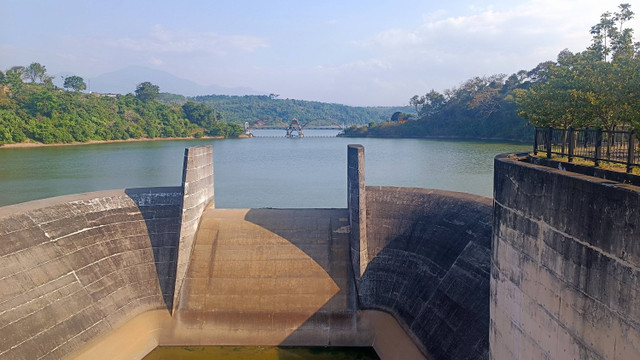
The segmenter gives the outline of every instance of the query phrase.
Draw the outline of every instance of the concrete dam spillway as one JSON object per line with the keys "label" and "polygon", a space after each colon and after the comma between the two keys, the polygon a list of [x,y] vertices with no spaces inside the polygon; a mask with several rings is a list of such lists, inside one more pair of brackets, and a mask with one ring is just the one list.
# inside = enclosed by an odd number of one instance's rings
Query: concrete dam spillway
{"label": "concrete dam spillway", "polygon": [[[615,184],[536,165],[517,157],[496,157],[495,201],[474,195],[427,189],[364,186],[364,147],[350,144],[347,150],[347,209],[215,209],[212,147],[204,146],[185,149],[182,185],[178,187],[114,190],[58,197],[0,208],[0,359],[140,359],[158,345],[255,345],[372,346],[382,359],[510,359],[533,358],[568,359],[640,359],[639,317],[637,307],[640,213],[640,192],[637,186]],[[594,211],[601,200],[607,204],[602,213]],[[571,207],[569,199],[579,199],[580,206]]]}

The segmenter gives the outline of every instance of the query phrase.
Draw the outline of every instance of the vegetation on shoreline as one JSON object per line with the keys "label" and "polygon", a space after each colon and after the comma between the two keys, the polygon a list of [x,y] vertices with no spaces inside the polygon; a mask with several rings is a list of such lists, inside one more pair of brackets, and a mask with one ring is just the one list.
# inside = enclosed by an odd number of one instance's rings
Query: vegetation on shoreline
{"label": "vegetation on shoreline", "polygon": [[621,4],[617,13],[603,13],[599,23],[591,28],[592,44],[586,51],[575,54],[563,49],[556,61],[542,62],[530,71],[522,70],[509,76],[502,74],[469,79],[458,87],[446,90],[442,93],[432,90],[422,96],[415,95],[409,101],[419,115],[415,121],[392,121],[360,127],[351,127],[344,132],[346,136],[399,137],[439,137],[533,141],[533,126],[576,127],[594,127],[610,130],[617,126],[633,127],[640,135],[640,48],[640,43],[633,43],[633,29],[623,27],[634,16],[629,4]]}
{"label": "vegetation on shoreline", "polygon": [[[4,72],[0,72],[0,144],[11,144],[29,141],[47,144],[151,138],[194,137],[211,136],[234,137],[242,133],[242,127],[236,124],[223,122],[220,113],[209,107],[191,102],[181,105],[168,105],[157,101],[159,90],[155,85],[148,83],[139,84],[135,95],[112,96],[79,93],[85,86],[81,77],[68,77],[64,85],[74,91],[64,91],[53,86],[44,66],[35,63],[27,67],[14,67]],[[36,70],[30,72],[30,67]]]}
{"label": "vegetation on shoreline", "polygon": [[489,77],[476,77],[467,81],[457,88],[448,89],[442,94],[432,90],[424,96],[414,96],[410,101],[415,108],[418,115],[417,120],[405,119],[397,121],[389,121],[364,127],[351,127],[345,130],[345,136],[384,137],[424,137],[478,139],[496,139],[516,141],[530,141],[533,137],[531,126],[516,114],[514,90],[529,87],[536,79],[537,68],[528,72],[522,71],[507,78],[502,74]]}
{"label": "vegetation on shoreline", "polygon": [[236,96],[214,95],[189,98],[179,95],[160,93],[159,87],[148,82],[140,83],[133,94],[122,95],[108,94],[87,94],[79,92],[86,89],[85,80],[78,76],[69,76],[64,81],[65,91],[54,86],[44,66],[37,62],[25,67],[16,65],[5,72],[0,71],[0,145],[30,142],[49,144],[59,144],[94,141],[212,136],[217,137],[235,137],[243,132],[242,124],[262,119],[278,119],[289,121],[296,118],[302,121],[317,120],[313,125],[331,125],[332,121],[344,124],[360,124],[383,121],[400,109],[406,111],[409,107],[358,107],[301,100],[279,99],[277,95],[263,96]]}

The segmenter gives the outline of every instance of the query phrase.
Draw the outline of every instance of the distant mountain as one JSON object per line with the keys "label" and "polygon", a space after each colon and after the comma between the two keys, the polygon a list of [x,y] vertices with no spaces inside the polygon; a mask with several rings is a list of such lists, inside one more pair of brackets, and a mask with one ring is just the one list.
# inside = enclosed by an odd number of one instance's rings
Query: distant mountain
{"label": "distant mountain", "polygon": [[103,74],[93,78],[87,79],[87,84],[92,92],[125,94],[134,92],[138,84],[147,81],[152,83],[160,87],[160,91],[188,96],[208,95],[212,94],[233,95],[259,95],[260,93],[252,89],[243,87],[229,88],[213,85],[207,86],[198,84],[192,81],[180,78],[167,72],[139,66],[132,66],[115,71]]}

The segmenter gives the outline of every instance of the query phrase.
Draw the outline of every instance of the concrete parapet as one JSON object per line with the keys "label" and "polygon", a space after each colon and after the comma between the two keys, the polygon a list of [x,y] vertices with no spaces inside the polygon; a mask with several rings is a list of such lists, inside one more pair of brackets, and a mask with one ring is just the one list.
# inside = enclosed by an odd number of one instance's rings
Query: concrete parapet
{"label": "concrete parapet", "polygon": [[180,188],[154,188],[149,189],[118,190],[66,196],[0,208],[0,330],[0,359],[58,359],[81,348],[89,342],[119,327],[135,316],[151,310],[167,312],[173,293],[173,273],[179,228],[181,195]]}
{"label": "concrete parapet", "polygon": [[184,277],[189,263],[198,226],[201,216],[207,206],[214,207],[213,147],[209,145],[186,148],[184,156],[182,184],[182,212],[180,228],[180,239],[178,251],[175,287],[173,303],[174,308],[178,305]]}
{"label": "concrete parapet", "polygon": [[364,148],[362,145],[352,144],[348,145],[347,158],[347,204],[349,212],[350,236],[350,256],[357,285],[366,268],[368,261],[366,221],[365,167],[364,160]]}
{"label": "concrete parapet", "polygon": [[368,186],[366,190],[367,206],[367,234],[369,263],[362,277],[359,292],[359,302],[363,308],[383,310],[393,315],[429,358],[438,359],[486,359],[488,355],[491,209],[491,199],[474,195],[436,190]]}
{"label": "concrete parapet", "polygon": [[502,155],[495,158],[493,249],[491,289],[491,320],[490,343],[492,358],[501,360],[531,358],[562,359],[639,359],[640,353],[640,280],[640,187],[532,164],[524,157]]}

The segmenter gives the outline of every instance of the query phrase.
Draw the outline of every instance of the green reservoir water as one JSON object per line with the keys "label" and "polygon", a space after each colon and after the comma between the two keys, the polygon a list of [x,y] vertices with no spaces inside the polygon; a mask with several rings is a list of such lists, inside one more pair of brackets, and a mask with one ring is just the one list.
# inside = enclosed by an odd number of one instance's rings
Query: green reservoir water
{"label": "green reservoir water", "polygon": [[311,137],[318,135],[335,135],[336,131],[320,130],[305,131],[306,138],[298,139],[286,139],[282,130],[264,130],[255,132],[258,137],[246,139],[204,140],[180,140],[12,149],[0,149],[0,206],[61,195],[112,189],[164,186],[180,186],[184,147],[212,144],[214,151],[215,205],[220,208],[279,207],[346,207],[346,144],[357,143],[365,145],[366,185],[408,186],[461,191],[492,197],[493,159],[499,153],[531,151],[531,145],[500,143],[447,141],[417,139],[394,139]]}
{"label": "green reservoir water", "polygon": [[219,359],[232,360],[299,360],[303,359],[314,360],[375,360],[380,359],[372,348],[344,347],[273,347],[251,346],[243,347],[221,346],[213,346],[209,347],[157,347],[142,360],[211,360]]}

